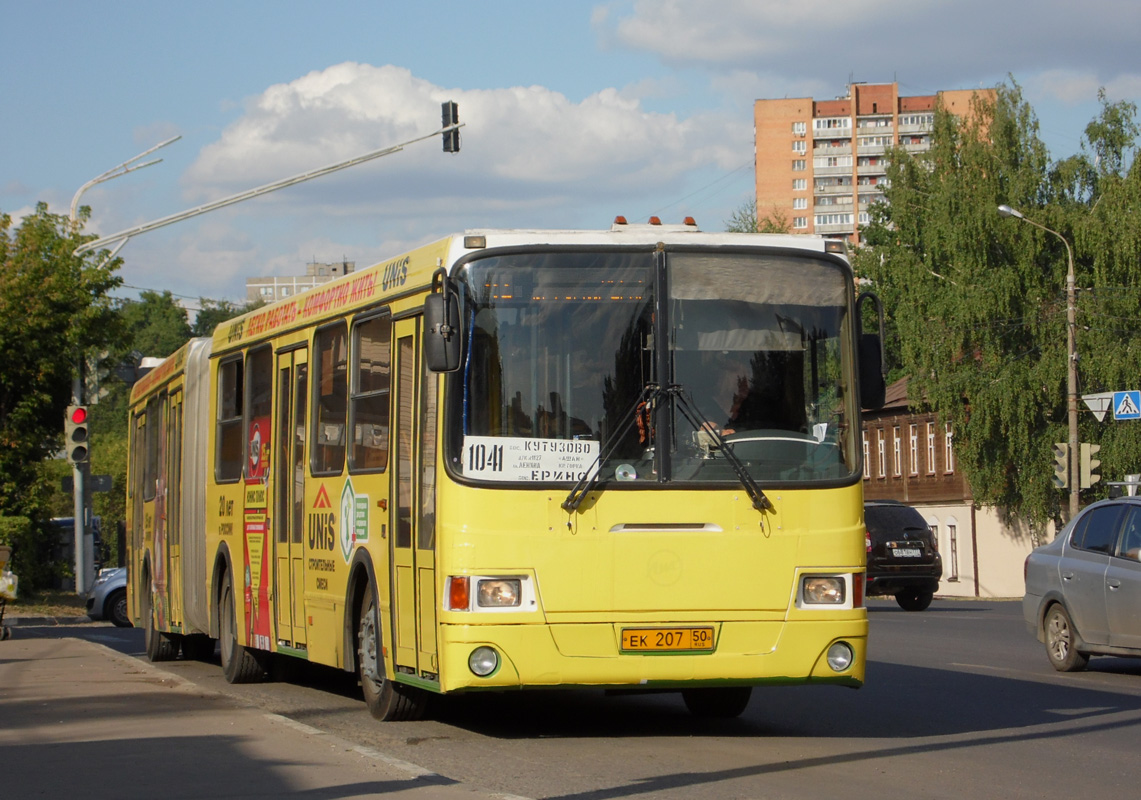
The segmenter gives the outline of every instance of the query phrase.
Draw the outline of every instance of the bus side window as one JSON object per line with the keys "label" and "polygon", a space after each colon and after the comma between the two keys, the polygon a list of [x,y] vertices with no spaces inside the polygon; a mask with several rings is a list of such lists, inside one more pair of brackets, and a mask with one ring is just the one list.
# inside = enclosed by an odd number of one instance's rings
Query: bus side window
{"label": "bus side window", "polygon": [[230,482],[238,480],[241,476],[243,463],[242,419],[243,407],[243,362],[239,357],[222,363],[218,367],[219,373],[216,423],[217,427],[215,462],[215,475],[218,482]]}
{"label": "bus side window", "polygon": [[384,314],[355,324],[353,331],[354,366],[350,412],[350,422],[353,434],[349,468],[353,471],[383,471],[388,465],[388,449],[391,376],[391,318]]}
{"label": "bus side window", "polygon": [[347,336],[345,323],[341,322],[319,330],[316,335],[315,352],[316,363],[313,372],[315,382],[315,404],[313,416],[315,431],[312,441],[311,473],[315,475],[340,475],[344,468],[346,447],[345,436],[347,409]]}

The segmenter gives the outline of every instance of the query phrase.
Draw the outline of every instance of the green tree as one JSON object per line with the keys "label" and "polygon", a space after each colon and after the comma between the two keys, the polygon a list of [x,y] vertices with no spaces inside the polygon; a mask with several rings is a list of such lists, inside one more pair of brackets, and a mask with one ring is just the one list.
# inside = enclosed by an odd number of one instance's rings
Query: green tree
{"label": "green tree", "polygon": [[32,530],[15,543],[14,566],[22,571],[21,580],[33,588],[48,578],[42,551],[47,540],[34,526],[49,515],[40,465],[61,447],[63,414],[72,394],[73,379],[81,354],[101,352],[118,345],[122,330],[108,293],[121,283],[114,273],[121,263],[117,258],[106,263],[107,251],[75,257],[74,248],[95,237],[79,233],[89,211],[82,208],[79,226],[66,217],[50,213],[43,202],[13,230],[10,216],[0,213],[0,514],[33,520]]}
{"label": "green tree", "polygon": [[[1137,169],[1124,173],[1136,133],[1129,104],[1104,105],[1101,117],[1086,129],[1088,152],[1053,163],[1039,137],[1037,121],[1016,84],[1000,87],[993,101],[978,95],[964,119],[937,108],[932,149],[923,155],[892,151],[885,205],[877,206],[855,265],[862,276],[871,278],[891,313],[900,374],[909,374],[911,399],[925,401],[943,419],[954,424],[957,459],[977,501],[994,505],[1039,528],[1051,519],[1059,520],[1064,496],[1052,486],[1051,443],[1066,440],[1066,250],[1058,238],[1023,222],[999,217],[995,208],[1005,202],[1075,244],[1076,285],[1122,287],[1115,291],[1081,293],[1082,320],[1092,330],[1079,329],[1080,372],[1085,393],[1136,374],[1140,364],[1133,330],[1137,330],[1141,281],[1131,276],[1141,255],[1141,224],[1134,222],[1139,198]],[[1109,448],[1116,460],[1141,465],[1137,436],[1130,428],[1129,442]],[[1105,338],[1117,337],[1115,347],[1095,343],[1094,321],[1111,312],[1119,324],[1106,327]],[[1081,441],[1099,441],[1095,421],[1083,413]],[[1092,295],[1108,294],[1105,306],[1095,306]]]}
{"label": "green tree", "polygon": [[165,357],[181,347],[192,335],[187,312],[177,301],[170,291],[158,292],[147,290],[141,292],[138,301],[129,300],[122,303],[120,312],[131,352],[127,355],[136,363],[143,357]]}
{"label": "green tree", "polygon": [[264,305],[264,301],[258,300],[248,302],[244,304],[237,304],[222,300],[218,301],[200,297],[200,308],[192,329],[194,336],[211,336],[217,325],[260,307]]}

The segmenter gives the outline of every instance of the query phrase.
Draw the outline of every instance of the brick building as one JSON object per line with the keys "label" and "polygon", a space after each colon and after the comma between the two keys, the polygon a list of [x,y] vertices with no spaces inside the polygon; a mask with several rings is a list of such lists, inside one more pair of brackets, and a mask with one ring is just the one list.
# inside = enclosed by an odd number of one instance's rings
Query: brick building
{"label": "brick building", "polygon": [[[934,95],[900,97],[897,83],[883,84],[851,83],[846,96],[828,101],[809,98],[756,100],[754,109],[757,216],[773,215],[787,222],[792,232],[846,237],[855,241],[860,227],[868,222],[868,207],[882,198],[886,179],[886,150],[897,145],[916,152],[930,149],[936,105],[940,103],[954,114],[967,115],[974,90],[944,91]],[[995,90],[980,90],[993,98]]]}

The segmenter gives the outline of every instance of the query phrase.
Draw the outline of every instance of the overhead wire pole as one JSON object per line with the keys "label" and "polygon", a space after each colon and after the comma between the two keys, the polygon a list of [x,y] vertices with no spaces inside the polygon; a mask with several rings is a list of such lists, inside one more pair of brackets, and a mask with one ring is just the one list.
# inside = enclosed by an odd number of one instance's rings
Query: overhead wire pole
{"label": "overhead wire pole", "polygon": [[457,123],[433,132],[398,144],[268,184],[122,231],[85,244],[75,250],[76,256],[118,242],[124,242],[134,236],[160,228],[215,210],[266,194],[398,152],[412,144],[455,131],[465,125]]}

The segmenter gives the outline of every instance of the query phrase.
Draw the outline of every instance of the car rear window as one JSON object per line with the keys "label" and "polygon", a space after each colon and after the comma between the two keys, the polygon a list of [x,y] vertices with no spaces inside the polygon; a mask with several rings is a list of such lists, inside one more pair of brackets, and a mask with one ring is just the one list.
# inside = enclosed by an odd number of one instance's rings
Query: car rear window
{"label": "car rear window", "polygon": [[1080,549],[1108,554],[1112,552],[1115,544],[1123,510],[1123,506],[1119,504],[1111,504],[1090,509],[1078,523],[1071,538],[1071,544]]}
{"label": "car rear window", "polygon": [[923,517],[914,508],[903,506],[866,506],[865,511],[865,523],[871,535],[886,535],[908,529],[929,532],[929,527]]}

